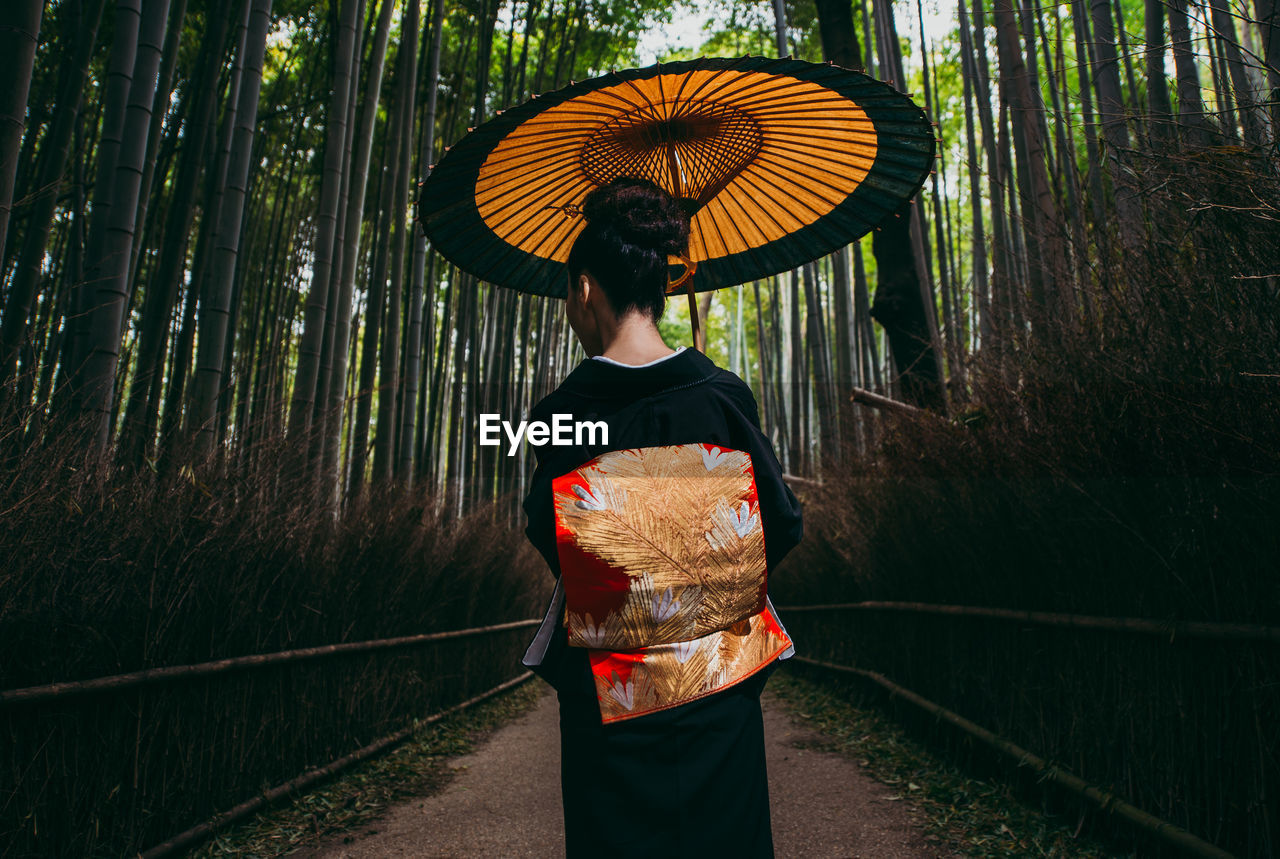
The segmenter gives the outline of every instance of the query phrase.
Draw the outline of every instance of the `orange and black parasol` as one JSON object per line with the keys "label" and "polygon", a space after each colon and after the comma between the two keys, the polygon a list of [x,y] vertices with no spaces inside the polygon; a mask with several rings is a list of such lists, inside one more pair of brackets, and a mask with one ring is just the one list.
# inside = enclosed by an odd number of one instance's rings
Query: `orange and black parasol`
{"label": "orange and black parasol", "polygon": [[933,167],[935,140],[929,118],[907,95],[862,73],[832,65],[749,56],[735,59],[706,58],[611,73],[537,97],[503,112],[468,133],[444,155],[422,188],[419,216],[435,248],[449,260],[483,280],[530,293],[560,297],[566,294],[564,263],[583,222],[579,208],[587,192],[621,175],[645,177],[672,193],[692,216],[684,285],[692,292],[734,285],[788,270],[832,251],[867,233],[919,191]]}

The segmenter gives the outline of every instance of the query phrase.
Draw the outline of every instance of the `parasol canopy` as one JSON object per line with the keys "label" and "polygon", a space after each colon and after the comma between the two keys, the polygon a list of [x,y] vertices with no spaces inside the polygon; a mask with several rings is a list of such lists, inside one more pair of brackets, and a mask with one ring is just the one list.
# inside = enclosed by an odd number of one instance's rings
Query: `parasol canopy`
{"label": "parasol canopy", "polygon": [[435,249],[459,267],[486,281],[534,294],[565,297],[567,253],[584,224],[579,207],[588,192],[622,175],[646,178],[671,193],[691,216],[688,257],[692,291],[712,290],[783,272],[833,251],[867,233],[917,193],[933,168],[935,142],[930,119],[907,95],[858,71],[797,60],[748,57],[698,59],[609,73],[532,99],[474,128],[444,155],[422,187],[418,214]]}

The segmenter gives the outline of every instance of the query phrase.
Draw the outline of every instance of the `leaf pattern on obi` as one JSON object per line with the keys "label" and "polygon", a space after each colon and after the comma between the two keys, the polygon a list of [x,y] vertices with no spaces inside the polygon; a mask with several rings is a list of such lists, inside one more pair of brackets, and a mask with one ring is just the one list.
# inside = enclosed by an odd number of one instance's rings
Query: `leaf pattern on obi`
{"label": "leaf pattern on obi", "polygon": [[609,635],[603,619],[597,624],[590,613],[586,613],[585,617],[576,612],[567,612],[568,627],[571,636],[579,640],[587,647],[599,648],[607,646]]}
{"label": "leaf pattern on obi", "polygon": [[596,676],[597,692],[603,718],[615,718],[628,715],[636,711],[650,710],[658,705],[658,699],[654,685],[647,672],[633,670],[624,682],[615,670],[608,678]]}
{"label": "leaf pattern on obi", "polygon": [[758,610],[766,573],[763,537],[758,508],[751,504],[753,481],[750,458],[744,451],[689,444],[610,452],[577,470],[571,494],[561,490],[556,497],[557,514],[581,550],[606,562],[631,577],[631,590],[616,623],[611,619],[607,646],[626,647],[689,639],[720,629]]}
{"label": "leaf pattern on obi", "polygon": [[766,569],[763,537],[758,509],[752,508],[745,501],[733,504],[723,498],[718,501],[711,518],[711,527],[704,535],[711,550],[706,557],[707,577],[716,586],[705,588],[704,599],[705,611],[719,621],[717,629],[747,617],[759,609],[763,596]]}
{"label": "leaf pattern on obi", "polygon": [[647,647],[638,663],[632,654],[627,654],[628,681],[623,683],[612,666],[614,657],[607,657],[592,668],[603,719],[609,721],[640,715],[653,710],[677,705],[717,691],[745,678],[778,656],[790,643],[790,639],[768,623],[766,610],[723,629],[698,638]]}
{"label": "leaf pattern on obi", "polygon": [[[690,651],[682,642],[665,646],[645,659],[644,670],[651,680],[660,700],[667,701],[685,700],[700,695],[712,688],[710,682],[716,673],[709,663],[709,657],[714,658],[715,648],[708,638],[694,639],[696,647]],[[684,660],[679,659],[683,652]]]}
{"label": "leaf pattern on obi", "polygon": [[696,620],[699,615],[702,601],[702,589],[698,586],[685,587],[676,594],[676,588],[668,588],[673,594],[672,602],[678,609],[661,617],[654,610],[655,601],[661,605],[661,596],[655,588],[653,577],[645,573],[631,581],[625,602],[613,618],[614,627],[604,646],[625,649],[651,643],[680,640],[696,637]]}
{"label": "leaf pattern on obi", "polygon": [[721,633],[717,645],[719,657],[718,675],[712,685],[720,685],[749,672],[770,658],[780,639],[769,632],[763,624],[763,619],[759,615],[740,621]]}

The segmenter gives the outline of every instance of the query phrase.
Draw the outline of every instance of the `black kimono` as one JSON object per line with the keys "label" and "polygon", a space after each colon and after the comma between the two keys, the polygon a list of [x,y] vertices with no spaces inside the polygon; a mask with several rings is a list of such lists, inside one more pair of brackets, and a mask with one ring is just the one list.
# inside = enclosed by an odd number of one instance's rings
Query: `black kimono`
{"label": "black kimono", "polygon": [[557,689],[561,712],[562,779],[568,856],[773,856],[759,694],[777,661],[795,652],[767,597],[767,574],[802,537],[802,514],[760,425],[754,396],[744,382],[695,350],[687,349],[650,365],[633,367],[586,359],[531,412],[530,420],[552,424],[554,414],[607,425],[608,441],[584,433],[573,445],[534,447],[538,463],[524,507],[529,519],[526,532],[559,580],[546,616],[522,661]]}

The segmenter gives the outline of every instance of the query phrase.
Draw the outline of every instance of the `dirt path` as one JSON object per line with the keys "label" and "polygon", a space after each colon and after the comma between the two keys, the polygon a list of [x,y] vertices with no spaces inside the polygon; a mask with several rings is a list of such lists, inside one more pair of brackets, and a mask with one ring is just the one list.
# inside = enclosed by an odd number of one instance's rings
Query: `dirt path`
{"label": "dirt path", "polygon": [[[315,848],[292,854],[313,859],[365,859],[377,857],[563,857],[563,828],[559,786],[558,706],[554,693],[547,687],[534,710],[498,731],[475,752],[452,762],[457,777],[439,794],[412,800],[391,809],[386,816],[346,836],[335,836]],[[793,857],[862,857],[869,859],[907,859],[955,856],[926,843],[915,820],[916,810],[905,802],[886,799],[896,792],[866,775],[853,763],[837,755],[806,747],[822,739],[791,715],[767,690],[762,698],[775,851],[778,859]]]}

